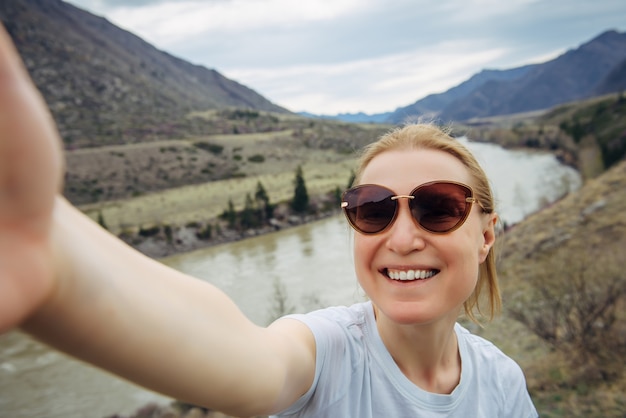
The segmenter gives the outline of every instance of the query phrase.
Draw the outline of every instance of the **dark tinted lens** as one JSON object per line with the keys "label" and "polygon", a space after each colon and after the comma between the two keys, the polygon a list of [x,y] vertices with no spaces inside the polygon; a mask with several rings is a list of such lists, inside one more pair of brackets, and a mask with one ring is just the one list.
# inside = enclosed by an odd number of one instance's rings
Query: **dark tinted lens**
{"label": "dark tinted lens", "polygon": [[394,219],[397,203],[391,199],[393,192],[381,186],[369,185],[363,185],[351,189],[345,192],[342,200],[348,204],[344,208],[344,212],[349,221],[354,228],[363,233],[378,233],[385,229],[391,222]]}
{"label": "dark tinted lens", "polygon": [[466,218],[472,205],[466,199],[472,196],[472,191],[467,187],[459,184],[451,183],[440,182],[436,183],[421,185],[411,194],[416,197],[409,202],[412,213],[415,218],[422,227],[432,232],[438,232],[440,233],[452,231],[460,226]]}

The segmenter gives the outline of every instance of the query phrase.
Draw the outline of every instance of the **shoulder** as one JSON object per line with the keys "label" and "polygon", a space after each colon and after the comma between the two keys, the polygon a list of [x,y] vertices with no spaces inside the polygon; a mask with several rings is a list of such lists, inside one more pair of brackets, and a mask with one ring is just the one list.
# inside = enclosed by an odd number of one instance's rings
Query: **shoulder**
{"label": "shoulder", "polygon": [[471,363],[462,366],[472,368],[472,386],[477,389],[481,388],[485,389],[491,399],[505,408],[510,408],[510,411],[529,411],[529,416],[537,416],[529,396],[523,371],[517,362],[503,352],[491,342],[479,336],[472,334],[466,329],[457,324],[455,328],[463,361]]}
{"label": "shoulder", "polygon": [[316,334],[323,329],[324,332],[332,332],[333,329],[338,330],[349,330],[353,328],[359,329],[365,326],[368,310],[371,310],[371,302],[364,302],[347,307],[343,306],[331,307],[318,310],[305,314],[298,314],[286,316],[289,319],[295,319],[305,324]]}
{"label": "shoulder", "polygon": [[471,333],[463,327],[457,324],[455,328],[458,336],[461,349],[465,348],[467,354],[472,360],[478,370],[490,370],[491,376],[499,378],[500,383],[504,384],[508,381],[517,381],[525,383],[525,379],[522,370],[516,361],[515,361],[490,341],[480,336]]}
{"label": "shoulder", "polygon": [[360,398],[361,391],[353,380],[355,371],[364,369],[363,359],[366,348],[364,340],[368,303],[344,307],[334,307],[322,309],[305,314],[288,315],[283,320],[295,320],[305,325],[313,334],[315,345],[315,374],[313,382],[308,391],[295,403],[282,413],[287,417],[306,410],[313,416],[325,416],[329,408],[335,408],[337,400],[346,398],[353,399]]}
{"label": "shoulder", "polygon": [[294,319],[306,325],[313,335],[315,340],[318,362],[332,362],[338,359],[354,366],[363,356],[363,352],[366,348],[366,341],[368,337],[368,316],[372,310],[370,302],[364,302],[347,307],[341,306],[322,309],[305,314],[287,316],[286,319]]}
{"label": "shoulder", "polygon": [[518,364],[503,352],[494,344],[490,341],[480,336],[473,334],[468,330],[459,324],[456,324],[455,329],[459,342],[460,348],[465,350],[475,360],[481,363],[485,363],[501,367],[504,365],[513,366]]}

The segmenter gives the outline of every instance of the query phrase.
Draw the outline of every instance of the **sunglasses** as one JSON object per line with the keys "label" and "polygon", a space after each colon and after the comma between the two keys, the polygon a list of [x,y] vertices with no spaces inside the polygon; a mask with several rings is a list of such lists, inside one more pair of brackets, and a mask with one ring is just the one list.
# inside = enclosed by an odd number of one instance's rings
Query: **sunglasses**
{"label": "sunglasses", "polygon": [[460,183],[448,181],[433,181],[418,186],[408,195],[397,195],[391,190],[383,186],[371,184],[360,185],[349,189],[343,193],[341,206],[348,221],[355,230],[363,234],[376,234],[384,231],[394,223],[398,212],[398,200],[402,198],[408,199],[409,208],[413,217],[421,228],[432,233],[441,234],[452,232],[462,226],[469,214],[473,203],[478,201],[474,198],[472,189],[468,186]]}

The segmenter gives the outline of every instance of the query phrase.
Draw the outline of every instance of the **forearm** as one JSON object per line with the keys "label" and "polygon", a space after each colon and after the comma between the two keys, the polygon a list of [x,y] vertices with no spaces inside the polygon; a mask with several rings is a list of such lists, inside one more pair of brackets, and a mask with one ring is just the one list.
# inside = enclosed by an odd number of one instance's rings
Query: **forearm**
{"label": "forearm", "polygon": [[189,277],[142,255],[109,234],[64,201],[59,200],[55,209],[53,236],[58,274],[57,285],[44,305],[23,325],[27,331],[63,351],[145,386],[177,398],[221,409],[231,409],[236,399],[246,399],[248,403],[275,398],[277,386],[272,384],[271,376],[277,372],[271,360],[273,356],[265,342],[267,331],[252,324],[222,292],[209,284]]}

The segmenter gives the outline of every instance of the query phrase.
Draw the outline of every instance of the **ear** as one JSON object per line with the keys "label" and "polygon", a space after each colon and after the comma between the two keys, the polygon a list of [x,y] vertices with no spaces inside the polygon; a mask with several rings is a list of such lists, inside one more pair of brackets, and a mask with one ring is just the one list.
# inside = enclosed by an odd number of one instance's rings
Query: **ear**
{"label": "ear", "polygon": [[495,243],[496,237],[496,227],[498,216],[495,212],[485,216],[484,220],[482,233],[483,239],[482,245],[479,251],[479,262],[482,263],[485,261],[490,250]]}

